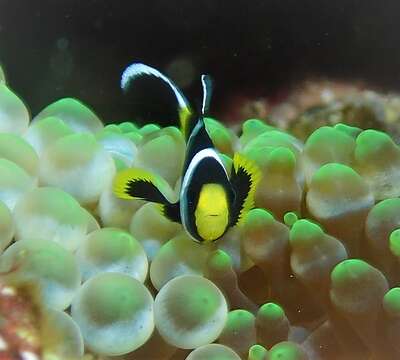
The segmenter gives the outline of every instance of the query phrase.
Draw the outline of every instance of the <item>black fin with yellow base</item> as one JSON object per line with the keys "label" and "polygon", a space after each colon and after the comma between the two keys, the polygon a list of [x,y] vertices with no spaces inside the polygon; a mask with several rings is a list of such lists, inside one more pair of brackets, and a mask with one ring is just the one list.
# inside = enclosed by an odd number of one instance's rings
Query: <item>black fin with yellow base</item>
{"label": "black fin with yellow base", "polygon": [[169,202],[161,191],[162,186],[161,180],[155,175],[143,169],[135,168],[129,168],[131,169],[126,169],[119,172],[114,179],[113,188],[114,194],[121,199],[139,199],[162,204],[169,204]]}
{"label": "black fin with yellow base", "polygon": [[180,212],[179,203],[170,203],[161,190],[165,186],[161,178],[143,169],[135,168],[129,168],[131,169],[126,169],[119,172],[114,179],[113,190],[115,195],[119,198],[128,200],[133,199],[141,199],[159,204],[159,210],[164,216],[172,221],[180,223]]}
{"label": "black fin with yellow base", "polygon": [[231,226],[239,225],[241,224],[246,213],[248,213],[254,206],[254,198],[257,186],[261,178],[261,172],[256,164],[237,153],[235,153],[233,161],[233,166],[230,180],[235,194],[235,198],[233,203],[231,215]]}

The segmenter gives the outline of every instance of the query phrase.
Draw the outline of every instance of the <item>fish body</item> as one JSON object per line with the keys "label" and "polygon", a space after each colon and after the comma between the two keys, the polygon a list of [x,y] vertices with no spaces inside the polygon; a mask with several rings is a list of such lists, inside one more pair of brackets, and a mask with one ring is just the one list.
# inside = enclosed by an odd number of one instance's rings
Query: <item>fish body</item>
{"label": "fish body", "polygon": [[136,80],[148,77],[159,79],[173,93],[182,131],[186,137],[187,145],[178,203],[170,203],[160,191],[160,182],[155,175],[141,169],[127,169],[118,173],[114,181],[114,192],[118,197],[126,199],[142,199],[160,204],[164,215],[171,220],[182,224],[185,230],[193,240],[201,243],[214,241],[222,237],[229,228],[240,223],[244,216],[254,205],[254,194],[261,175],[257,167],[239,154],[235,154],[233,161],[233,166],[230,177],[207,131],[204,121],[204,116],[208,111],[212,90],[212,86],[210,78],[204,74],[201,78],[203,87],[203,100],[201,109],[197,114],[193,111],[182,93],[172,81],[158,71],[146,65],[137,63],[128,67],[122,75],[121,86],[123,90],[133,87]]}

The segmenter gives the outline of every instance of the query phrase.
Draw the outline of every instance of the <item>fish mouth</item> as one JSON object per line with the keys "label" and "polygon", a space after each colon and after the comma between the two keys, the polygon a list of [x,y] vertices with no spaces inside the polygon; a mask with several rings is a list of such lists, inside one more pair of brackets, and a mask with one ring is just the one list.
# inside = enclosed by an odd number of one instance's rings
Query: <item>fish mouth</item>
{"label": "fish mouth", "polygon": [[216,217],[220,215],[218,214],[210,214],[207,216],[212,217]]}

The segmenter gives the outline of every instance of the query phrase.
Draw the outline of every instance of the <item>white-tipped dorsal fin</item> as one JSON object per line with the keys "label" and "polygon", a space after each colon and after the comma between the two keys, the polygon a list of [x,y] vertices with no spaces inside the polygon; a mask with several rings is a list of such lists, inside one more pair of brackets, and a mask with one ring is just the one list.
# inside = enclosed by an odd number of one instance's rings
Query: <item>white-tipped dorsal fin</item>
{"label": "white-tipped dorsal fin", "polygon": [[204,73],[201,77],[201,79],[203,90],[203,96],[202,107],[201,111],[202,115],[207,115],[209,108],[211,100],[212,92],[212,80],[210,76],[208,75],[204,75]]}
{"label": "white-tipped dorsal fin", "polygon": [[189,108],[189,104],[187,100],[178,87],[166,76],[156,69],[142,63],[133,63],[126,68],[122,74],[121,79],[121,89],[126,91],[129,85],[131,85],[134,80],[139,78],[145,75],[149,76],[153,76],[160,79],[166,83],[171,89],[175,95],[179,105],[179,108],[182,109]]}
{"label": "white-tipped dorsal fin", "polygon": [[177,115],[179,118],[180,126],[183,133],[187,138],[188,134],[189,123],[192,115],[192,111],[188,101],[177,86],[166,76],[156,69],[141,63],[133,63],[126,68],[122,74],[121,79],[121,89],[126,93],[130,91],[134,86],[134,82],[144,77],[154,78],[161,81],[166,87],[170,89],[177,102],[173,106],[177,111]]}

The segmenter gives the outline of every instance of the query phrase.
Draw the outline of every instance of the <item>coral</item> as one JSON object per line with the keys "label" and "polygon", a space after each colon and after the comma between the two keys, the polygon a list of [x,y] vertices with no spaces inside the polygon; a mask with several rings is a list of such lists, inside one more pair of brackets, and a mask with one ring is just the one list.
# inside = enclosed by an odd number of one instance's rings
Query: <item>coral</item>
{"label": "coral", "polygon": [[[9,87],[0,73],[0,358],[14,360],[22,350],[46,360],[108,359],[130,360],[139,359],[246,359],[250,360],[285,359],[296,360],[395,359],[400,357],[400,207],[400,146],[385,132],[340,124],[320,127],[302,139],[257,119],[244,120],[241,130],[228,128],[215,119],[206,118],[208,130],[229,174],[233,155],[238,152],[258,165],[263,176],[255,196],[255,208],[248,212],[240,225],[232,228],[218,241],[205,245],[192,241],[181,226],[165,218],[157,205],[140,200],[129,201],[116,198],[112,191],[112,181],[117,170],[140,166],[158,175],[163,192],[172,202],[178,198],[186,144],[179,128],[150,124],[140,127],[130,121],[105,126],[89,107],[75,99],[62,99],[48,106],[31,121],[28,109]],[[362,116],[372,113],[379,118],[380,106],[370,94],[367,103],[353,101],[346,111],[346,117],[357,119],[353,124],[362,127]],[[325,103],[334,118],[334,104]],[[344,99],[339,112],[345,112]],[[383,115],[398,118],[393,112]]]}
{"label": "coral", "polygon": [[0,312],[1,316],[0,339],[0,358],[6,360],[12,360],[16,359],[24,354],[29,354],[35,359],[41,352],[42,342],[41,344],[40,330],[38,327],[41,317],[41,311],[35,296],[35,288],[28,286],[17,286],[7,283],[1,278],[0,285]]}
{"label": "coral", "polygon": [[0,312],[1,316],[0,339],[0,359],[5,360],[12,360],[24,358],[49,360],[54,359],[62,359],[71,360],[80,359],[84,353],[84,345],[80,329],[67,313],[44,307],[39,298],[40,294],[37,284],[29,283],[16,283],[2,274],[0,281]]}

